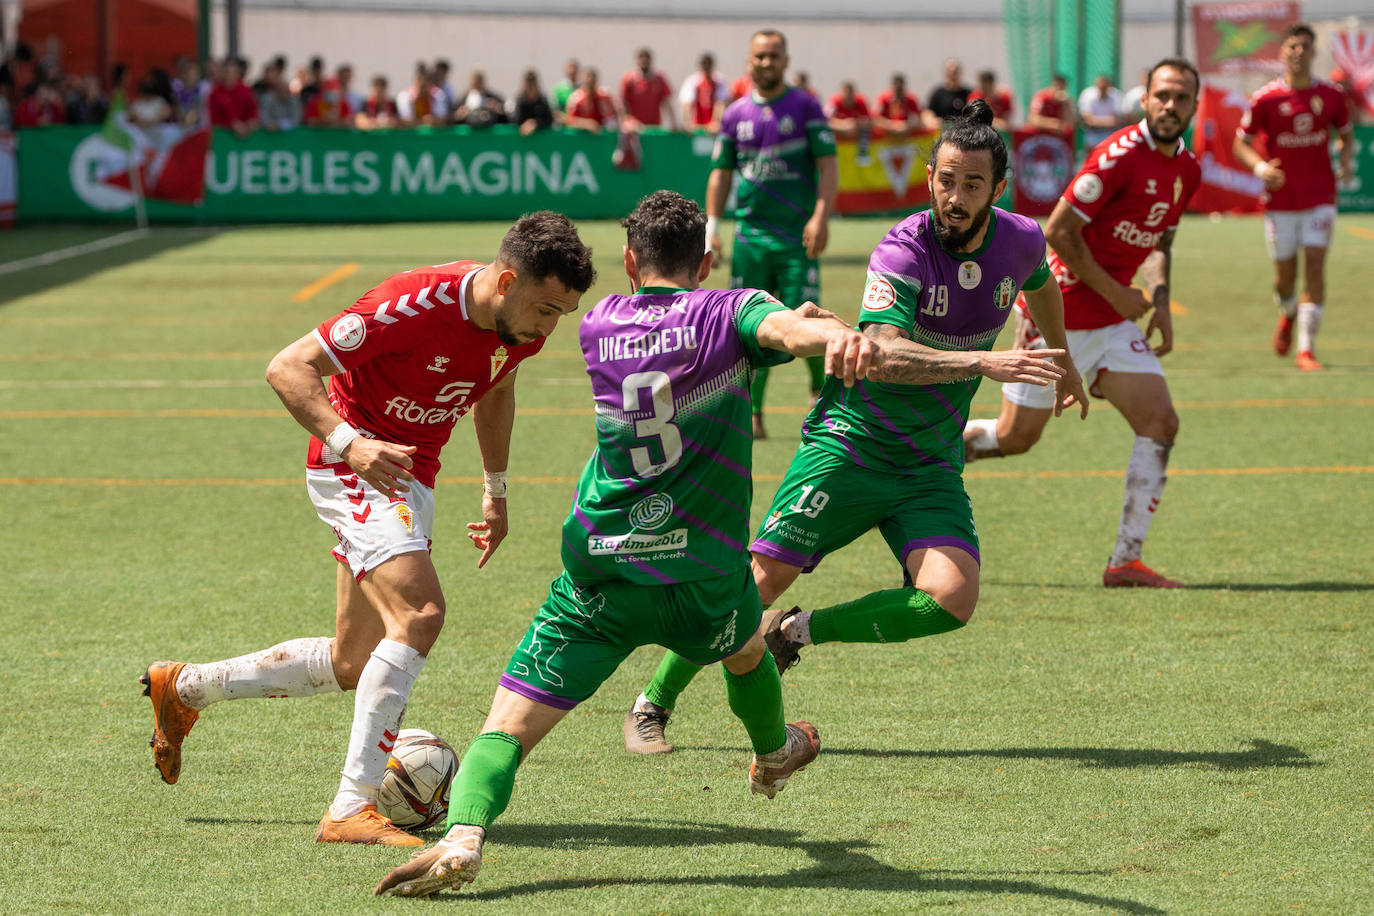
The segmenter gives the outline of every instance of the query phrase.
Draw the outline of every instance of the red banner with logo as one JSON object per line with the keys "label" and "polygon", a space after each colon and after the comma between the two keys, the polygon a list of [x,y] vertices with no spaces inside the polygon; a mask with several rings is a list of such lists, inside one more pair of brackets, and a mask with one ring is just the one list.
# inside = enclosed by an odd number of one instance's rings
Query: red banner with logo
{"label": "red banner with logo", "polygon": [[1192,148],[1202,167],[1202,182],[1188,209],[1198,212],[1226,212],[1245,213],[1260,211],[1264,183],[1236,160],[1232,151],[1237,129],[1248,105],[1248,99],[1239,92],[1204,86],[1194,124]]}
{"label": "red banner with logo", "polygon": [[1370,114],[1374,114],[1374,32],[1343,30],[1332,33],[1331,38],[1332,51],[1339,69],[1343,72],[1344,79],[1339,81],[1345,86],[1348,97],[1355,104],[1352,108],[1352,117],[1358,114],[1358,108],[1362,108]]}
{"label": "red banner with logo", "polygon": [[1284,27],[1300,20],[1300,3],[1284,0],[1261,0],[1256,2],[1199,3],[1192,6],[1192,13],[1199,71],[1204,74],[1230,74],[1259,71],[1277,73],[1282,71],[1282,65],[1278,59],[1280,36]]}
{"label": "red banner with logo", "polygon": [[886,137],[859,141],[844,139],[837,140],[838,189],[836,210],[841,213],[908,211],[924,207],[929,201],[926,169],[931,148],[937,136],[935,132],[920,132],[904,138]]}
{"label": "red banner with logo", "polygon": [[1013,131],[1013,187],[1015,212],[1030,216],[1048,216],[1074,174],[1075,153],[1072,140],[1064,135],[1024,128]]}

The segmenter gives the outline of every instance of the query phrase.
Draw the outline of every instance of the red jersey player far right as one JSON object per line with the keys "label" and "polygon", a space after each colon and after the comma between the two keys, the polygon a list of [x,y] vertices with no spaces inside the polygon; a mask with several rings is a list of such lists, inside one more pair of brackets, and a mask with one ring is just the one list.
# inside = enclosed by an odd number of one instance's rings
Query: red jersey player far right
{"label": "red jersey player far right", "polygon": [[[1191,62],[1172,57],[1157,63],[1148,76],[1141,123],[1117,131],[1093,150],[1053,211],[1045,233],[1052,250],[1048,262],[1062,291],[1069,352],[1091,394],[1111,401],[1135,432],[1117,541],[1102,578],[1105,586],[1180,587],[1180,583],[1155,573],[1141,561],[1142,546],[1166,482],[1166,467],[1179,424],[1159,359],[1173,348],[1169,284],[1170,248],[1178,220],[1200,182],[1200,166],[1180,140],[1197,107],[1199,77]],[[1053,410],[1053,395],[1026,384],[1004,384],[1002,410],[997,420],[970,420],[963,439],[967,460],[1023,453],[1037,442]],[[1045,345],[1018,302],[1018,347]],[[1142,271],[1150,299],[1130,285],[1138,268]],[[1144,333],[1135,322],[1149,312],[1150,317]],[[1158,330],[1161,342],[1152,348],[1148,339]]]}
{"label": "red jersey player far right", "polygon": [[[1311,27],[1298,22],[1284,31],[1279,55],[1287,73],[1254,93],[1233,145],[1236,157],[1266,183],[1265,229],[1269,252],[1275,266],[1274,296],[1281,313],[1272,346],[1280,357],[1289,353],[1296,318],[1298,342],[1297,367],[1306,372],[1323,368],[1314,355],[1314,343],[1321,321],[1325,296],[1324,265],[1335,219],[1337,182],[1328,151],[1330,135],[1334,130],[1338,138],[1341,180],[1349,179],[1354,146],[1352,120],[1345,94],[1337,85],[1311,77],[1315,38]],[[1298,248],[1302,247],[1305,264],[1304,291],[1299,305],[1296,287]],[[1269,159],[1259,153],[1254,144],[1262,135]]]}

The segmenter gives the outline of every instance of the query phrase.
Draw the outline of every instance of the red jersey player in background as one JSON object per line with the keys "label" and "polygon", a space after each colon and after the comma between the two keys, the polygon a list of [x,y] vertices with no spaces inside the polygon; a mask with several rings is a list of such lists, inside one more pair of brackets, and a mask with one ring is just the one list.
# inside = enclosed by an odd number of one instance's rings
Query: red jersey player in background
{"label": "red jersey player in background", "polygon": [[[1048,261],[1062,291],[1070,355],[1092,395],[1111,401],[1135,432],[1117,541],[1102,578],[1105,586],[1180,587],[1180,583],[1157,574],[1141,561],[1142,546],[1165,484],[1167,463],[1179,425],[1159,359],[1173,348],[1169,282],[1171,245],[1179,218],[1200,182],[1200,166],[1180,140],[1196,109],[1200,78],[1187,60],[1172,58],[1158,62],[1149,74],[1142,123],[1117,131],[1092,151],[1053,211],[1045,235],[1053,250]],[[1038,440],[1053,411],[1053,392],[1045,400],[1032,385],[1004,384],[1001,413],[996,420],[970,420],[964,434],[966,460],[1024,453]],[[1045,345],[1018,304],[1018,347]],[[1137,270],[1141,268],[1149,298],[1130,285]],[[1135,322],[1149,312],[1150,318],[1144,334]],[[1158,330],[1161,342],[1152,349],[1148,339]]]}
{"label": "red jersey player in background", "polygon": [[[1337,175],[1333,172],[1328,147],[1333,130],[1338,137],[1341,181],[1350,178],[1353,149],[1353,125],[1345,94],[1337,85],[1311,77],[1315,38],[1312,28],[1299,22],[1284,30],[1279,56],[1288,72],[1255,92],[1234,141],[1234,156],[1266,182],[1265,227],[1269,253],[1275,265],[1274,296],[1281,313],[1272,345],[1279,356],[1289,353],[1296,318],[1298,343],[1296,365],[1304,372],[1323,368],[1314,355],[1314,342],[1321,323],[1325,291],[1324,266],[1336,214]],[[1296,287],[1298,248],[1302,248],[1305,265],[1303,296],[1299,305]],[[1255,140],[1263,135],[1267,158],[1256,149]]]}
{"label": "red jersey player in background", "polygon": [[505,474],[515,411],[514,384],[517,364],[538,352],[560,318],[573,312],[594,278],[591,256],[569,221],[558,213],[542,212],[523,216],[505,236],[493,264],[460,261],[398,273],[278,353],[267,367],[267,379],[295,419],[312,435],[307,456],[307,487],[318,515],[337,535],[336,635],[295,639],[246,656],[205,664],[156,661],[141,678],[155,713],[154,761],[166,783],[178,781],[182,742],[206,706],[221,700],[312,695],[356,688],[354,718],[339,791],[316,832],[317,841],[423,845],[376,811],[376,795],[413,686],[444,623],[445,601],[430,553],[439,454],[457,421],[471,410],[485,475],[481,522],[467,524],[482,567],[508,533]]}

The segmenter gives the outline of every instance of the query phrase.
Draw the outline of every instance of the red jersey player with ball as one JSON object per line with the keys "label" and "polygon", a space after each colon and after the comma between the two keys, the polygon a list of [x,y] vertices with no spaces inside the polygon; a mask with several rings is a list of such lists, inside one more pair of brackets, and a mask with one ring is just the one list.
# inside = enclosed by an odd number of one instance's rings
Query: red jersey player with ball
{"label": "red jersey player with ball", "polygon": [[[1182,584],[1153,572],[1141,559],[1143,544],[1166,481],[1166,467],[1179,424],[1159,359],[1173,348],[1169,287],[1170,249],[1179,219],[1200,182],[1201,167],[1180,140],[1197,108],[1199,77],[1191,62],[1175,57],[1157,63],[1148,75],[1143,122],[1118,131],[1094,148],[1051,214],[1045,234],[1052,249],[1048,262],[1062,291],[1069,352],[1091,395],[1109,400],[1121,413],[1135,432],[1117,541],[1102,578],[1104,586],[1178,587]],[[964,432],[966,460],[1024,453],[1037,442],[1053,411],[1053,393],[1023,383],[1004,384],[1001,413],[996,420],[970,420]],[[1018,303],[1018,346],[1044,347],[1043,340]],[[1130,284],[1138,269],[1142,272],[1149,299]],[[1144,333],[1135,322],[1150,314]],[[1153,348],[1149,340],[1158,330],[1161,341]]]}
{"label": "red jersey player with ball", "polygon": [[140,679],[155,708],[154,761],[165,783],[178,781],[183,740],[207,705],[221,700],[304,696],[356,688],[354,718],[339,791],[316,832],[317,841],[420,846],[423,841],[399,829],[375,810],[377,793],[406,708],[409,694],[444,623],[445,601],[430,553],[438,456],[458,420],[471,410],[486,479],[481,522],[467,524],[482,567],[507,534],[506,471],[515,412],[514,383],[518,363],[538,352],[560,318],[573,312],[594,278],[590,254],[565,216],[543,211],[523,216],[505,236],[493,264],[458,261],[396,274],[277,354],[267,368],[267,379],[294,418],[312,435],[307,456],[307,487],[318,515],[337,535],[336,635],[295,639],[252,654],[206,664],[155,662]]}
{"label": "red jersey player with ball", "polygon": [[[1298,342],[1297,367],[1307,372],[1324,368],[1314,355],[1314,342],[1321,322],[1325,292],[1324,267],[1336,214],[1337,176],[1332,167],[1328,148],[1331,134],[1336,133],[1339,149],[1341,181],[1350,178],[1354,146],[1352,121],[1346,96],[1339,86],[1311,76],[1315,37],[1311,27],[1298,22],[1284,30],[1279,54],[1287,73],[1254,93],[1233,145],[1236,157],[1266,183],[1265,228],[1269,252],[1275,266],[1274,295],[1281,314],[1272,345],[1279,356],[1288,354],[1296,321]],[[1301,246],[1305,263],[1304,290],[1300,304],[1296,289],[1298,250]],[[1262,135],[1269,158],[1262,157],[1253,144]]]}

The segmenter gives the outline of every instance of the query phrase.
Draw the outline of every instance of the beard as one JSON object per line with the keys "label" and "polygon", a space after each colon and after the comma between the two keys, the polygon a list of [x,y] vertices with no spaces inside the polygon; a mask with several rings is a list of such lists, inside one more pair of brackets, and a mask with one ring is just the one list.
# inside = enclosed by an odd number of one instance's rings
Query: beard
{"label": "beard", "polygon": [[528,342],[534,338],[527,339],[516,333],[504,315],[498,312],[493,315],[494,330],[501,343],[507,346],[518,346]]}
{"label": "beard", "polygon": [[776,71],[763,71],[757,74],[751,74],[751,78],[758,89],[764,92],[770,92],[774,90],[782,83],[783,79],[782,74]]}
{"label": "beard", "polygon": [[1187,126],[1186,122],[1179,118],[1162,116],[1153,120],[1147,118],[1146,123],[1149,133],[1156,143],[1169,144],[1179,140]]}
{"label": "beard", "polygon": [[[991,209],[991,203],[969,218],[967,227],[961,230],[954,229],[944,222],[944,215],[939,208],[932,208],[934,231],[941,244],[950,251],[962,251],[987,223]],[[961,208],[956,208],[953,214],[967,218],[968,212]]]}

